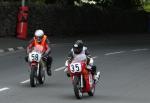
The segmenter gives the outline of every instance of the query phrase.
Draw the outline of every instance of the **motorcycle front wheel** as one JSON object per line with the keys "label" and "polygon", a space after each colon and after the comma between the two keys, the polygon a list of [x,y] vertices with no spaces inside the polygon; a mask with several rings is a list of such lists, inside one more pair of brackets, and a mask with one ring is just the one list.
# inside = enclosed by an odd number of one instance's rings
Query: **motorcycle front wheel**
{"label": "motorcycle front wheel", "polygon": [[36,87],[37,83],[36,74],[36,68],[34,66],[32,69],[31,67],[30,79],[30,83],[31,87]]}
{"label": "motorcycle front wheel", "polygon": [[80,79],[79,77],[75,76],[73,81],[74,91],[75,95],[77,99],[82,99],[83,94],[81,90]]}

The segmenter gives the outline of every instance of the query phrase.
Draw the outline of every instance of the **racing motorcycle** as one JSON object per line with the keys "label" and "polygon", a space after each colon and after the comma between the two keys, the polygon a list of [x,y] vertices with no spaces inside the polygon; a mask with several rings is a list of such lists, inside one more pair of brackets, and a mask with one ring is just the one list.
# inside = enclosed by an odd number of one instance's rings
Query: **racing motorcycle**
{"label": "racing motorcycle", "polygon": [[74,59],[69,65],[68,63],[68,71],[70,75],[72,82],[74,90],[75,95],[77,99],[81,99],[83,97],[83,93],[88,93],[89,96],[93,96],[94,95],[96,83],[95,84],[94,75],[93,76],[92,71],[87,69],[87,60],[86,55],[81,55],[75,58]]}
{"label": "racing motorcycle", "polygon": [[41,84],[43,84],[45,80],[45,69],[46,67],[45,62],[44,62],[42,57],[44,48],[42,47],[44,46],[38,45],[37,46],[36,45],[28,55],[28,59],[30,67],[29,72],[30,70],[30,83],[31,87],[36,87],[38,83]]}

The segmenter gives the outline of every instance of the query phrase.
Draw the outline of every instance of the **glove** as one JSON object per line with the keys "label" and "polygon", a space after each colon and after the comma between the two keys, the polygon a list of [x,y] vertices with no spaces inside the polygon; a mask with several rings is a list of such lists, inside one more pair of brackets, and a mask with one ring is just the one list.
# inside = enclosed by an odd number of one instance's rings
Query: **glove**
{"label": "glove", "polygon": [[24,58],[27,63],[28,61],[28,56],[24,56],[26,57]]}
{"label": "glove", "polygon": [[31,52],[32,50],[32,48],[27,48],[27,54]]}
{"label": "glove", "polygon": [[89,64],[92,65],[93,65],[94,61],[93,58],[90,58]]}
{"label": "glove", "polygon": [[91,65],[87,65],[87,69],[92,70],[92,66]]}
{"label": "glove", "polygon": [[67,66],[64,70],[64,72],[67,72],[68,70]]}
{"label": "glove", "polygon": [[70,77],[70,73],[68,72],[68,68],[67,66],[64,70],[65,74],[66,72],[67,77]]}
{"label": "glove", "polygon": [[65,65],[67,68],[69,64],[68,65],[68,60],[66,60]]}

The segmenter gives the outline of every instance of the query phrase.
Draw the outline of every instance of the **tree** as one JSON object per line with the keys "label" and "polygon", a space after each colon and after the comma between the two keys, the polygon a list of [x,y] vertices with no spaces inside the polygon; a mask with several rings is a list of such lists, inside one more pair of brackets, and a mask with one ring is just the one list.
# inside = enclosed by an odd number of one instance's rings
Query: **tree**
{"label": "tree", "polygon": [[56,2],[58,0],[45,0],[45,3],[48,4],[52,4]]}
{"label": "tree", "polygon": [[56,0],[55,4],[56,3],[59,7],[61,7],[74,6],[74,1],[76,0]]}
{"label": "tree", "polygon": [[141,0],[113,0],[113,2],[114,6],[119,8],[126,9],[130,9],[135,7],[139,7],[142,6]]}

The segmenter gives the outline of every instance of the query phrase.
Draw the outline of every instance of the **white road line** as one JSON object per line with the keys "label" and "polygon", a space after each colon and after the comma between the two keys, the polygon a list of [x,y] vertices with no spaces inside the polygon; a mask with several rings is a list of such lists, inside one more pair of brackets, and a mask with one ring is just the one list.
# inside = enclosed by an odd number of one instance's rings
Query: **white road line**
{"label": "white road line", "polygon": [[125,53],[125,51],[121,51],[117,52],[114,52],[103,54],[107,56],[109,55],[113,55],[116,54]]}
{"label": "white road line", "polygon": [[2,89],[1,87],[0,92],[10,89],[11,88],[5,87],[3,88]]}
{"label": "white road line", "polygon": [[0,49],[0,53],[3,53],[5,51],[2,49]]}
{"label": "white road line", "polygon": [[138,49],[132,50],[133,52],[142,51],[146,51],[150,49],[145,48],[143,49]]}
{"label": "white road line", "polygon": [[19,83],[23,84],[28,83],[30,80],[31,79],[28,79]]}
{"label": "white road line", "polygon": [[65,66],[58,68],[53,71],[59,71],[65,69]]}

